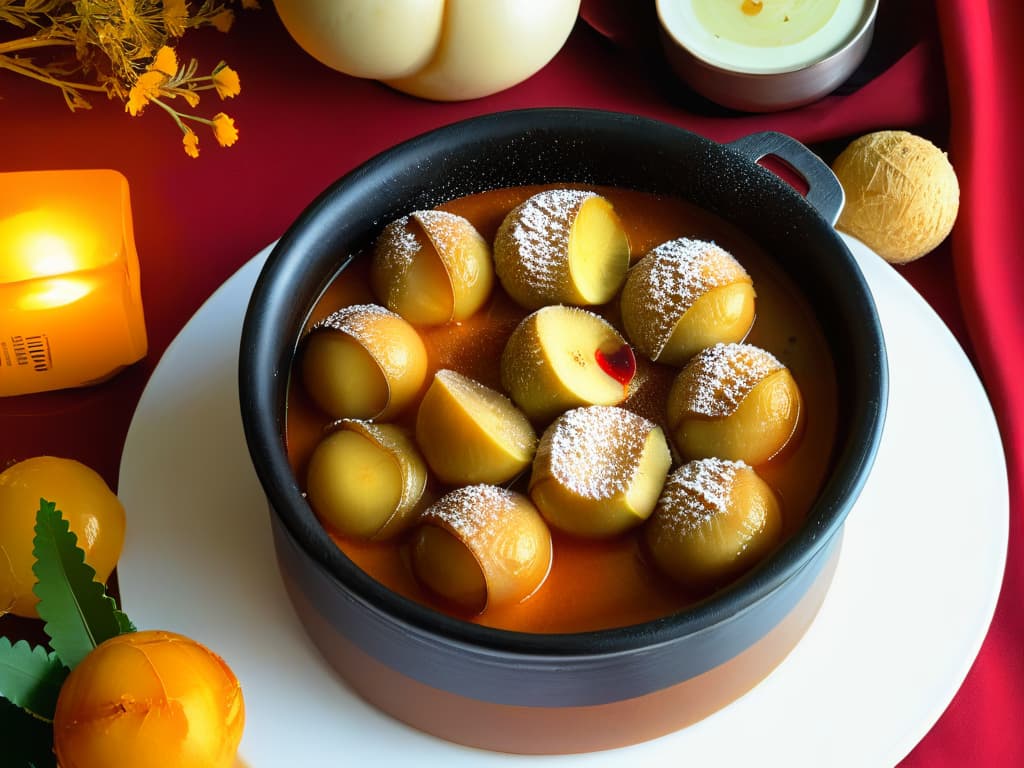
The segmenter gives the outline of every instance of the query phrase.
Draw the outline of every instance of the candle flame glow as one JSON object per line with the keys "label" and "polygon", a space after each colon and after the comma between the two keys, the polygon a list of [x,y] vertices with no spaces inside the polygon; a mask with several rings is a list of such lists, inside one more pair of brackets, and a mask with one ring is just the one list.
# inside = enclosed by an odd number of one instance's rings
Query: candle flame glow
{"label": "candle flame glow", "polygon": [[18,297],[17,304],[18,309],[27,311],[52,309],[70,304],[82,298],[92,291],[93,286],[92,281],[75,278],[54,278],[41,282],[31,290]]}
{"label": "candle flame glow", "polygon": [[0,283],[8,283],[66,274],[101,266],[105,259],[97,252],[95,236],[82,222],[55,216],[39,209],[20,213],[0,221]]}
{"label": "candle flame glow", "polygon": [[79,266],[72,244],[65,238],[59,235],[45,232],[27,234],[23,240],[21,252],[21,257],[25,262],[30,272],[37,277],[58,275],[77,270]]}

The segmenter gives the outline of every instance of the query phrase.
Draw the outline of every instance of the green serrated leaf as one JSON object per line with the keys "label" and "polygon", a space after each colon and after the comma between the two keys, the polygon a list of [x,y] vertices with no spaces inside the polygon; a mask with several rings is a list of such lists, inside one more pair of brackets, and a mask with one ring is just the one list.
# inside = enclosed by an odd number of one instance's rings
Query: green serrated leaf
{"label": "green serrated leaf", "polygon": [[0,696],[37,718],[52,721],[61,685],[69,673],[55,653],[49,653],[41,646],[31,647],[24,639],[13,644],[5,637],[0,637]]}
{"label": "green serrated leaf", "polygon": [[0,697],[0,758],[0,763],[6,768],[56,768],[56,760],[53,750],[53,731],[52,724],[38,719]]}
{"label": "green serrated leaf", "polygon": [[104,586],[94,580],[95,570],[84,561],[84,553],[77,545],[77,538],[53,503],[40,498],[40,508],[37,513],[33,553],[36,559],[33,570],[37,579],[34,591],[40,601],[37,606],[39,616],[45,621],[44,630],[50,639],[50,645],[64,664],[70,668],[76,666],[91,650],[104,641],[121,633],[122,622],[115,601],[107,595]]}
{"label": "green serrated leaf", "polygon": [[133,623],[125,613],[120,610],[116,610],[116,616],[120,632],[118,634],[125,634],[135,632],[138,630]]}

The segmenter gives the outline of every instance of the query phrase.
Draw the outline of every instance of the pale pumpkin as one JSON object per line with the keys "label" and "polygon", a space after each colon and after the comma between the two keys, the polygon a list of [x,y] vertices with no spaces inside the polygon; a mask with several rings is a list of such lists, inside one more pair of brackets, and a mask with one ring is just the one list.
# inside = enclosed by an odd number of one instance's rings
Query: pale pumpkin
{"label": "pale pumpkin", "polygon": [[529,78],[547,64],[564,44],[577,18],[581,0],[328,0],[275,0],[276,9],[287,30],[301,47],[324,64],[352,76],[379,79],[398,90],[431,100],[450,101],[472,99],[496,93]]}

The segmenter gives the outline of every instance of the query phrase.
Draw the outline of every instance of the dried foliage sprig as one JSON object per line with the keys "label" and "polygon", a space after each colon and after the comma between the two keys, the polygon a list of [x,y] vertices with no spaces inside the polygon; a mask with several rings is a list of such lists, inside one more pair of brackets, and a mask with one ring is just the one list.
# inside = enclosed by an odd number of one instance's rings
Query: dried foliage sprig
{"label": "dried foliage sprig", "polygon": [[[86,94],[101,93],[125,103],[126,112],[135,117],[149,104],[154,104],[169,114],[182,133],[183,147],[189,156],[198,158],[198,137],[190,124],[207,126],[221,146],[232,146],[239,136],[233,119],[220,111],[210,119],[190,112],[198,107],[202,91],[213,90],[222,101],[240,93],[240,76],[222,61],[206,76],[198,75],[198,63],[194,58],[181,67],[173,46],[186,30],[208,25],[227,33],[234,20],[233,1],[245,9],[259,8],[258,0],[202,0],[191,3],[181,0],[0,0],[0,36],[6,24],[25,31],[26,35],[0,42],[0,68],[58,88],[71,111],[91,108]],[[187,106],[180,110],[170,103],[179,98]]]}

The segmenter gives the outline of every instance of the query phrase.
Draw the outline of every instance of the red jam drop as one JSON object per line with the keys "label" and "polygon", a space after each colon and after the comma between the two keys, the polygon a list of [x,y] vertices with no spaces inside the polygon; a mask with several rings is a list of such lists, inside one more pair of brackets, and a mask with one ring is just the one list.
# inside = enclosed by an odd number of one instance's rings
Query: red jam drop
{"label": "red jam drop", "polygon": [[629,385],[636,373],[637,367],[636,361],[632,348],[627,344],[623,344],[620,348],[609,353],[597,348],[595,352],[595,358],[600,368],[612,378],[623,385],[624,391],[628,390]]}

